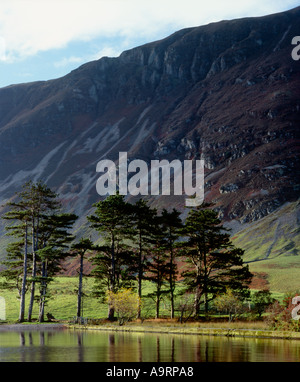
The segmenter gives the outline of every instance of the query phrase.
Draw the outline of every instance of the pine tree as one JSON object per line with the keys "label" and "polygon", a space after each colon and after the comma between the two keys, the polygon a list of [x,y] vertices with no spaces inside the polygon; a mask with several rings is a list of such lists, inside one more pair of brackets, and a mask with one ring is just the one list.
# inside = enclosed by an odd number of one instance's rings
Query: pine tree
{"label": "pine tree", "polygon": [[169,253],[169,257],[168,276],[170,296],[171,306],[171,318],[174,318],[175,314],[174,303],[174,298],[175,284],[177,272],[177,266],[175,260],[175,256],[176,252],[177,242],[182,232],[183,225],[180,216],[180,212],[174,209],[170,212],[163,208],[160,218],[160,223],[161,231],[164,237],[164,243],[162,243],[164,250]]}
{"label": "pine tree", "polygon": [[183,273],[188,288],[195,291],[194,311],[195,315],[199,315],[201,297],[204,296],[204,308],[206,315],[208,312],[208,303],[219,293],[224,293],[226,288],[230,288],[236,292],[242,297],[246,296],[248,292],[248,285],[252,276],[248,269],[243,263],[242,257],[244,252],[242,249],[235,248],[231,242],[228,230],[223,226],[217,216],[217,213],[211,209],[205,209],[203,205],[189,211],[184,228],[184,232],[187,238],[187,242],[183,243],[185,256],[192,267]]}
{"label": "pine tree", "polygon": [[22,290],[23,269],[24,259],[23,246],[24,248],[24,237],[18,241],[13,242],[8,244],[6,250],[6,255],[5,260],[1,261],[1,263],[5,268],[1,271],[1,275],[6,281],[1,284],[1,288],[6,289],[14,289],[16,288],[18,292],[19,298],[21,298]]}
{"label": "pine tree", "polygon": [[[143,300],[142,299],[142,281],[144,277],[144,272],[147,260],[147,255],[150,249],[155,243],[155,238],[154,236],[157,231],[158,225],[157,217],[157,213],[156,209],[152,209],[143,199],[139,199],[132,207],[131,212],[132,210],[131,220],[132,218],[132,226],[134,230],[134,234],[131,238],[136,251],[136,254],[134,260],[137,274],[138,284],[138,291],[139,301]],[[139,305],[138,311],[137,318],[141,318],[141,305]]]}
{"label": "pine tree", "polygon": [[160,310],[160,303],[165,295],[169,294],[169,289],[167,283],[167,278],[170,273],[170,263],[167,261],[168,259],[167,253],[164,251],[164,247],[160,247],[159,242],[157,247],[152,249],[147,262],[146,267],[146,276],[144,276],[145,280],[150,281],[155,284],[155,288],[153,292],[148,294],[148,297],[151,297],[155,300],[156,312],[155,318],[159,318]]}
{"label": "pine tree", "polygon": [[[2,218],[9,221],[14,221],[13,225],[8,225],[5,227],[9,235],[19,239],[19,240],[8,245],[7,252],[8,250],[8,261],[3,263],[9,267],[1,274],[7,278],[6,279],[10,281],[15,278],[17,287],[19,292],[20,301],[19,322],[23,322],[25,317],[25,296],[28,286],[27,274],[28,272],[28,246],[29,244],[28,231],[30,224],[30,216],[26,205],[22,201],[18,203],[10,202],[5,205],[11,208],[11,210],[4,214]],[[19,284],[19,280],[21,280],[21,285]],[[19,259],[23,258],[23,260]]]}
{"label": "pine tree", "polygon": [[[130,215],[131,211],[128,203],[126,203],[123,196],[118,194],[109,196],[104,200],[92,205],[96,208],[94,214],[87,217],[93,228],[97,230],[101,235],[103,243],[96,248],[98,252],[92,262],[97,266],[93,273],[97,280],[97,285],[99,289],[98,296],[103,296],[106,289],[114,293],[118,288],[119,281],[121,273],[121,264],[124,252],[126,252],[126,248],[124,241],[130,231]],[[114,310],[113,306],[109,305],[108,310],[108,319],[113,321],[114,315]]]}
{"label": "pine tree", "polygon": [[69,250],[69,244],[75,239],[69,231],[77,219],[77,215],[70,213],[61,213],[59,214],[55,214],[45,217],[40,226],[39,237],[39,249],[37,253],[40,260],[40,275],[36,277],[36,281],[40,284],[39,307],[39,321],[44,322],[44,311],[46,300],[49,296],[47,292],[48,284],[53,280],[53,276],[61,270],[61,262],[66,256],[70,255]]}
{"label": "pine tree", "polygon": [[[31,321],[33,305],[35,297],[35,287],[37,281],[41,282],[44,297],[46,288],[50,268],[50,264],[53,269],[52,274],[57,270],[58,260],[53,260],[60,257],[61,253],[61,248],[69,241],[70,237],[67,231],[78,217],[72,214],[59,214],[58,211],[60,204],[55,193],[49,188],[41,182],[34,183],[30,181],[24,184],[21,192],[16,193],[16,201],[5,204],[11,209],[1,217],[9,221],[13,221],[12,225],[7,225],[8,234],[16,238],[16,242],[9,244],[7,248],[9,260],[19,267],[14,273],[10,265],[3,273],[11,279],[16,276],[17,285],[19,285],[18,279],[22,279],[21,287],[19,287],[20,301],[20,306],[19,321],[24,321],[25,307],[25,294],[28,288],[29,281],[31,284],[31,292],[28,313],[28,321]],[[21,253],[23,253],[23,264],[21,265],[20,261]],[[38,275],[38,265],[39,263],[42,274]],[[28,270],[31,270],[31,277],[28,276]],[[42,309],[45,304],[41,304]]]}
{"label": "pine tree", "polygon": [[82,305],[82,290],[83,268],[83,263],[84,257],[87,251],[95,249],[91,240],[86,238],[81,238],[79,242],[72,245],[71,250],[76,254],[78,255],[80,259],[79,276],[78,291],[77,302],[77,318],[81,317]]}
{"label": "pine tree", "polygon": [[20,198],[25,205],[31,221],[31,233],[32,257],[31,291],[28,312],[28,321],[31,321],[32,317],[32,312],[35,295],[35,287],[37,272],[37,267],[38,257],[37,252],[39,249],[39,232],[42,221],[49,213],[52,213],[58,209],[60,205],[57,199],[57,194],[55,193],[48,187],[40,181],[36,183],[30,181],[24,184],[23,189],[19,194]]}

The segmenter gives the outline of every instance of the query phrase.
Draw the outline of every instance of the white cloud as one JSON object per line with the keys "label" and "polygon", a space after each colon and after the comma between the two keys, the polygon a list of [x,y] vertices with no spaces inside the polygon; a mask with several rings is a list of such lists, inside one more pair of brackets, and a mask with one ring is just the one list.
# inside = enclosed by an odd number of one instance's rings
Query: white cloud
{"label": "white cloud", "polygon": [[67,66],[70,64],[79,64],[83,62],[85,60],[81,57],[72,56],[70,57],[65,57],[58,61],[54,62],[54,67],[59,68]]}
{"label": "white cloud", "polygon": [[[112,57],[116,57],[120,55],[124,49],[120,48],[119,49],[111,46],[106,46],[104,47],[96,53],[90,56],[88,60],[89,61],[96,60],[100,58],[98,57],[105,57],[103,56]],[[125,47],[124,48],[125,50]]]}
{"label": "white cloud", "polygon": [[219,0],[187,0],[183,1],[173,0],[39,0],[1,0],[0,15],[0,37],[6,48],[5,54],[0,55],[0,59],[10,61],[30,56],[42,51],[58,48],[62,48],[72,41],[88,41],[100,36],[106,37],[121,36],[125,39],[133,39],[137,36],[144,36],[150,41],[159,37],[163,37],[161,33],[173,27],[173,31],[184,27],[201,25],[213,21],[248,16],[256,16],[284,10],[297,5],[295,0],[285,0],[284,6],[280,0],[249,0],[245,1],[229,0],[225,1]]}
{"label": "white cloud", "polygon": [[100,58],[105,56],[110,57],[115,57],[119,56],[125,48],[127,47],[122,44],[118,47],[109,46],[105,46],[99,50],[95,51],[95,53],[82,55],[80,56],[76,56],[72,55],[68,57],[64,57],[54,62],[53,64],[55,68],[63,68],[73,64],[80,65],[87,62],[97,60]]}

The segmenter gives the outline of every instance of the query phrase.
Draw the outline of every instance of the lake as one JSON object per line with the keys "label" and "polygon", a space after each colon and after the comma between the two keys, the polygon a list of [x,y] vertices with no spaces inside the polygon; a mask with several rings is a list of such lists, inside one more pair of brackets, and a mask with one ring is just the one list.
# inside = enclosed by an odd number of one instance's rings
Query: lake
{"label": "lake", "polygon": [[62,329],[53,330],[33,330],[27,329],[23,331],[0,331],[0,362],[7,362],[243,362],[247,361],[254,362],[300,362],[300,340],[295,340],[245,338],[198,335],[192,335],[141,333],[133,333],[102,331],[86,331]]}

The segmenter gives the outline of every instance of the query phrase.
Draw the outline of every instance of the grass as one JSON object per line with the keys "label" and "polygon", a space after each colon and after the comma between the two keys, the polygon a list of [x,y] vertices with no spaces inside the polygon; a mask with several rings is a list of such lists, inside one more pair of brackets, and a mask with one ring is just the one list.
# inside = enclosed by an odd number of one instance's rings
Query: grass
{"label": "grass", "polygon": [[[77,278],[73,277],[56,277],[50,285],[49,289],[51,296],[45,310],[46,313],[51,313],[57,320],[71,320],[73,316],[76,316],[77,297],[76,290],[78,282]],[[13,322],[18,319],[19,305],[19,301],[16,290],[12,290],[0,289],[0,296],[5,297],[6,309],[6,320],[9,322]],[[88,278],[84,280],[84,292],[88,295],[83,298],[83,310],[84,316],[95,315],[101,315],[105,312],[101,310],[101,305],[96,299],[91,297],[90,295],[92,284],[92,280]],[[33,314],[34,319],[38,317],[38,305],[34,303]],[[27,292],[25,302],[25,312],[27,312],[29,296]]]}
{"label": "grass", "polygon": [[[89,325],[84,327],[87,330],[114,331],[129,332],[133,333],[137,332],[142,333],[181,334],[188,334],[212,336],[239,337],[248,338],[264,338],[291,339],[300,340],[300,333],[292,331],[277,331],[271,330],[262,322],[255,322],[250,326],[244,323],[241,326],[238,322],[211,324],[213,323],[207,323],[195,324],[191,323],[185,324],[163,322],[160,320],[156,322],[146,320],[148,321],[142,324],[138,322],[133,322],[129,323],[124,326],[120,326],[116,324]],[[82,326],[76,325],[74,329],[82,329]]]}
{"label": "grass", "polygon": [[[238,330],[239,329],[263,330],[267,330],[268,328],[267,324],[263,321],[241,321],[229,322],[226,316],[220,319],[216,319],[216,321],[194,321],[196,322],[190,321],[183,323],[179,323],[177,319],[172,320],[170,319],[146,319],[142,324],[148,326],[156,327],[190,329],[232,329],[233,327]],[[136,326],[140,324],[138,321],[134,321],[127,324],[126,326]]]}
{"label": "grass", "polygon": [[300,253],[299,254],[300,243],[300,238],[297,218],[298,202],[288,203],[269,215],[257,222],[252,223],[233,237],[233,245],[245,249],[244,261],[248,262],[250,271],[268,274],[267,275],[268,286],[271,291],[284,292],[294,291],[299,289]]}
{"label": "grass", "polygon": [[[181,334],[194,334],[249,337],[259,337],[300,338],[300,333],[271,331],[265,321],[249,320],[245,318],[230,322],[226,316],[216,315],[210,317],[209,321],[201,320],[201,316],[197,321],[190,320],[182,323],[178,323],[178,318],[172,319],[167,318],[153,319],[154,315],[154,302],[148,298],[143,297],[143,306],[142,313],[143,321],[137,320],[127,323],[123,326],[119,326],[118,322],[110,322],[106,320],[107,314],[107,305],[92,297],[93,281],[92,277],[85,277],[83,283],[83,288],[85,295],[83,299],[83,317],[91,319],[85,329],[100,330],[118,330],[130,332],[147,332]],[[76,291],[78,281],[77,277],[56,277],[50,285],[50,291],[52,296],[45,309],[45,313],[51,313],[58,322],[71,323],[76,314],[77,300],[77,295]],[[5,297],[6,307],[6,320],[3,322],[9,324],[17,322],[19,310],[19,303],[15,291],[10,290],[0,289],[0,296]],[[169,317],[170,310],[168,304],[161,303],[161,317]],[[152,290],[151,282],[144,282],[143,294],[144,296]],[[38,307],[35,303],[33,313],[33,323],[36,323],[38,315]],[[283,294],[279,292],[273,294],[273,297],[282,300]],[[83,325],[72,325],[76,328],[82,329]],[[27,295],[26,313],[29,298],[29,294]]]}
{"label": "grass", "polygon": [[[55,277],[49,288],[51,296],[45,309],[45,313],[50,313],[54,316],[56,320],[63,321],[71,321],[76,316],[77,300],[77,291],[78,277]],[[107,304],[101,302],[92,295],[94,280],[90,277],[83,278],[83,290],[84,294],[83,301],[83,311],[82,316],[87,318],[98,319],[105,319],[107,316]],[[15,323],[18,319],[19,309],[19,300],[17,296],[16,290],[12,290],[0,289],[0,296],[4,297],[6,305],[6,321]],[[143,299],[142,316],[148,319],[155,316],[155,305],[153,299],[144,297]],[[168,301],[161,302],[160,317],[169,317],[170,313],[170,307]],[[143,296],[146,296],[153,288],[150,282],[143,282]],[[37,319],[38,315],[38,306],[34,303],[33,315],[33,319]],[[284,294],[277,292],[273,296],[281,301]],[[26,315],[28,310],[29,293],[26,294]],[[178,292],[182,287],[179,283],[177,290]],[[249,321],[246,326],[249,327],[252,325]],[[205,326],[208,323],[200,323]],[[167,323],[168,321],[164,319],[163,322]],[[155,320],[156,324],[161,321]],[[210,322],[209,325],[214,324]]]}
{"label": "grass", "polygon": [[[69,320],[76,315],[78,279],[75,277],[56,277],[54,281],[50,285],[50,294],[54,297],[49,300],[46,310],[52,314],[56,318],[60,320]],[[105,316],[107,310],[105,305],[100,303],[96,298],[92,297],[93,279],[91,278],[84,278],[83,283],[83,288],[84,296],[82,302],[82,316],[84,317]]]}
{"label": "grass", "polygon": [[262,261],[251,263],[250,268],[249,266],[251,272],[263,272],[267,273],[268,277],[267,279],[271,290],[284,293],[287,292],[299,290],[300,286],[299,281],[300,266],[298,256],[292,257],[291,255],[289,258],[279,257],[275,259],[267,259]]}
{"label": "grass", "polygon": [[[50,283],[49,290],[51,297],[48,302],[45,309],[45,313],[50,313],[58,320],[71,320],[76,316],[78,279],[77,277],[55,277],[53,281]],[[90,276],[83,279],[83,290],[84,296],[82,300],[82,316],[90,318],[105,318],[107,315],[107,304],[101,302],[96,298],[92,296],[94,281]],[[12,290],[0,289],[0,296],[4,297],[6,305],[6,321],[13,322],[18,320],[19,306],[19,301],[16,289]],[[145,299],[144,310],[145,315],[154,314],[152,307],[153,303],[149,298]],[[143,290],[144,295],[151,291],[151,287],[149,282],[145,282]],[[38,317],[38,305],[34,303],[33,316],[34,319]],[[162,315],[170,314],[163,303],[161,306],[161,311]],[[29,297],[29,292],[27,292],[25,302],[25,311],[27,313]]]}

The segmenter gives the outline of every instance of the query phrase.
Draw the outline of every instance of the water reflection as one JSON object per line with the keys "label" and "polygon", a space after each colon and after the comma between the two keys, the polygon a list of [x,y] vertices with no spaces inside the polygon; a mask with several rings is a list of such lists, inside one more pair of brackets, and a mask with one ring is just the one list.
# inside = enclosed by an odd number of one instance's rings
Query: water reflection
{"label": "water reflection", "polygon": [[300,360],[300,341],[294,340],[257,339],[247,338],[233,338],[206,336],[186,335],[127,333],[117,332],[56,330],[46,331],[28,331],[11,332],[0,332],[0,361],[43,362],[59,361],[78,362],[165,362],[233,362],[296,362]]}

